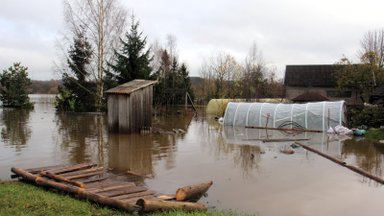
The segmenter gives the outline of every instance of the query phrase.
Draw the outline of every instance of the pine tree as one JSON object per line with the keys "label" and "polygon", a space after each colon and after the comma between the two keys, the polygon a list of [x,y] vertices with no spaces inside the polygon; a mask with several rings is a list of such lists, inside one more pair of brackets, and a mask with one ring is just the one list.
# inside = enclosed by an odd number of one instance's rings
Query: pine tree
{"label": "pine tree", "polygon": [[90,62],[92,54],[92,49],[90,44],[85,36],[83,32],[78,32],[74,39],[73,44],[70,48],[69,52],[69,57],[67,61],[70,71],[63,73],[62,79],[63,83],[59,88],[59,94],[56,98],[57,109],[63,111],[75,111],[80,112],[91,111],[95,111],[95,95],[96,87],[95,83],[86,80],[90,74],[87,70],[87,66]]}
{"label": "pine tree", "polygon": [[28,68],[21,65],[21,63],[15,63],[10,67],[8,69],[3,71],[0,75],[0,99],[3,103],[3,106],[11,107],[24,108],[33,108],[33,104],[29,101],[28,92],[29,88],[31,84],[31,80],[28,77],[28,71],[27,73]]}
{"label": "pine tree", "polygon": [[150,67],[150,63],[152,59],[149,49],[145,50],[146,46],[146,37],[143,38],[142,33],[143,32],[139,32],[139,22],[134,20],[136,19],[132,16],[132,23],[129,31],[125,35],[125,40],[121,39],[122,46],[120,52],[115,50],[115,62],[109,65],[112,69],[112,71],[109,71],[106,78],[107,86],[111,87],[115,84],[122,84],[130,81],[136,79],[149,79],[151,74],[152,68]]}

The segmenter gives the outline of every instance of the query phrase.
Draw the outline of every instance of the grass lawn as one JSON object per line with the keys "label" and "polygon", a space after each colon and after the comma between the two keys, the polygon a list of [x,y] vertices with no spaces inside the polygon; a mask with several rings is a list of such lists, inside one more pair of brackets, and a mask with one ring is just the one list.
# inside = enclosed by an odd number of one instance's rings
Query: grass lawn
{"label": "grass lawn", "polygon": [[[14,181],[10,182],[11,181],[4,182],[0,181],[0,216],[10,216],[8,215],[21,216],[25,215],[32,216],[37,215],[41,216],[82,215],[96,216],[117,215],[131,215],[129,214],[118,210],[102,207],[84,200],[80,201],[68,195],[51,192],[33,185]],[[185,215],[194,216],[209,215],[213,216],[224,215],[230,216],[231,215],[239,215],[235,212],[223,212],[211,211],[207,213],[196,212],[186,213],[179,211],[173,211],[171,212],[160,212],[151,214],[151,215],[166,216],[181,216]]]}

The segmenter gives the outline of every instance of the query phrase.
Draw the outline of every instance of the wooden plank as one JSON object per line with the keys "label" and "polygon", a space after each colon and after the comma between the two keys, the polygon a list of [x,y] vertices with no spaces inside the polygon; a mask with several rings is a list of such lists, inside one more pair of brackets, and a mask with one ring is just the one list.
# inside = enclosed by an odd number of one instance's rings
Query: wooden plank
{"label": "wooden plank", "polygon": [[48,170],[53,169],[63,168],[64,167],[68,166],[70,165],[66,165],[60,164],[62,165],[55,165],[51,166],[39,167],[26,169],[24,170],[30,173],[33,174],[39,173],[39,172]]}
{"label": "wooden plank", "polygon": [[102,171],[97,171],[89,173],[81,174],[73,176],[68,177],[69,180],[77,179],[82,178],[89,177],[102,174],[104,173],[104,170],[100,170]]}
{"label": "wooden plank", "polygon": [[80,163],[82,164],[78,164],[57,169],[52,169],[46,170],[53,174],[61,174],[69,172],[71,172],[83,169],[87,169],[98,165],[96,164]]}
{"label": "wooden plank", "polygon": [[131,187],[135,187],[136,185],[133,183],[125,183],[123,184],[115,185],[107,187],[101,188],[96,188],[87,190],[87,191],[95,193],[100,193],[107,192],[111,191],[118,190]]}
{"label": "wooden plank", "polygon": [[98,178],[93,178],[89,179],[89,178],[86,180],[78,180],[80,181],[88,186],[89,185],[96,182],[97,183],[103,182],[104,181],[108,179],[108,177],[100,177]]}
{"label": "wooden plank", "polygon": [[[32,174],[36,174],[49,169],[60,168],[60,167],[69,166],[67,165],[51,165],[53,166],[48,166],[32,168],[24,169],[26,171]],[[12,174],[11,176],[12,180],[14,178],[20,177],[16,174]]]}
{"label": "wooden plank", "polygon": [[134,187],[129,187],[125,189],[117,191],[112,191],[110,192],[98,193],[104,196],[111,197],[113,197],[125,194],[135,193],[142,192],[148,190],[146,187],[141,186],[138,186]]}
{"label": "wooden plank", "polygon": [[62,176],[66,177],[75,176],[81,174],[90,173],[103,170],[105,168],[103,167],[92,167],[94,168],[87,169],[71,172],[69,172],[61,174]]}
{"label": "wooden plank", "polygon": [[146,191],[140,192],[128,194],[125,194],[113,197],[116,199],[122,200],[134,198],[150,195],[155,195],[156,193],[157,192],[152,190],[148,190]]}
{"label": "wooden plank", "polygon": [[123,183],[124,182],[118,181],[114,181],[110,179],[107,178],[107,179],[101,181],[93,182],[90,183],[85,186],[87,189],[96,188],[103,188],[115,185],[119,185]]}

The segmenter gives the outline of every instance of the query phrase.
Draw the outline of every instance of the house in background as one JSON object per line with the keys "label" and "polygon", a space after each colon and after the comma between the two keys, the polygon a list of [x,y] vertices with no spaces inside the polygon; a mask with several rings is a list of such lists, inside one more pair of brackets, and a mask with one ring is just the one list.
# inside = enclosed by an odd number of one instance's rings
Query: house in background
{"label": "house in background", "polygon": [[329,101],[344,100],[347,105],[353,105],[362,104],[361,100],[357,97],[355,92],[350,90],[339,92],[337,89],[337,80],[336,75],[337,69],[342,65],[336,65],[331,64],[327,65],[287,65],[286,68],[284,81],[285,91],[285,97],[290,100],[298,102],[307,102],[323,100],[331,100]]}

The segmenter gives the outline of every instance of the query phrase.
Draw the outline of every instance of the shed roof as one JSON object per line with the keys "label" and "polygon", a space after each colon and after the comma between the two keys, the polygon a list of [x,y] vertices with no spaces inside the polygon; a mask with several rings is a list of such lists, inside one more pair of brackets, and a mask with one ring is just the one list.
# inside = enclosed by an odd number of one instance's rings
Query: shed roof
{"label": "shed roof", "polygon": [[287,65],[286,68],[284,83],[285,86],[312,87],[334,87],[336,84],[336,71],[339,65],[328,64],[330,65]]}
{"label": "shed roof", "polygon": [[156,84],[158,82],[155,80],[148,80],[136,79],[131,81],[115,87],[106,91],[107,94],[130,94],[133,92],[146,87],[152,85]]}

